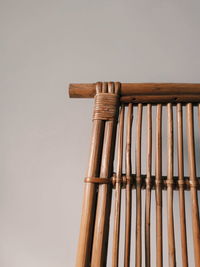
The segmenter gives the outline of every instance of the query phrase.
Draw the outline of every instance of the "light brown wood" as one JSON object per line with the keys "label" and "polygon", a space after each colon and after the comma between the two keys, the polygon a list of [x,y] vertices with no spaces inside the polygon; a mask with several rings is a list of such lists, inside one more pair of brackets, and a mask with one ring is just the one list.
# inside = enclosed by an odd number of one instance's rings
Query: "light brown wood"
{"label": "light brown wood", "polygon": [[113,240],[112,261],[112,267],[118,267],[119,257],[119,245],[120,225],[120,221],[121,201],[121,185],[122,187],[120,180],[122,178],[122,174],[123,154],[123,147],[124,127],[124,115],[125,107],[123,104],[120,111],[119,120],[119,136],[118,140],[119,140],[118,144],[117,157],[118,155],[117,162],[116,178],[115,195],[115,210],[114,215]]}
{"label": "light brown wood", "polygon": [[[168,266],[176,267],[176,259],[178,266],[188,267],[190,262],[188,256],[186,228],[186,215],[192,219],[193,242],[195,267],[200,267],[200,229],[199,206],[197,192],[200,188],[200,178],[196,176],[196,163],[194,129],[193,107],[198,102],[198,118],[200,127],[200,84],[121,84],[121,93],[119,83],[110,82],[84,85],[71,84],[70,91],[73,97],[93,97],[94,84],[96,88],[92,138],[88,170],[85,179],[84,195],[76,267],[106,267],[112,191],[115,190],[114,205],[114,215],[112,253],[112,267],[119,267],[121,192],[125,188],[126,197],[125,202],[125,228],[124,267],[131,267],[130,259],[132,250],[136,267],[151,266],[151,238],[156,241],[156,267],[163,267],[163,256],[168,254]],[[176,257],[175,240],[177,243],[174,221],[173,200],[174,190],[179,190],[180,225],[181,243],[176,244],[176,248],[182,250],[182,260]],[[146,157],[147,163],[146,174],[141,174],[142,128],[142,113],[144,104],[147,104],[147,148]],[[187,137],[189,177],[184,176],[183,125],[182,107],[186,104]],[[157,113],[155,131],[156,135],[155,150],[155,175],[152,175],[152,150],[153,146],[152,131],[152,104],[156,104]],[[136,130],[136,154],[134,160],[136,166],[134,174],[132,170],[132,136],[133,110],[137,109]],[[167,190],[167,239],[164,241],[163,230],[162,190]],[[151,192],[155,188],[156,230],[156,236],[151,236]],[[136,221],[135,236],[131,234],[132,208],[132,192],[135,188],[137,201],[133,204],[136,209]],[[176,103],[177,123],[177,160],[174,162],[174,140],[173,107]],[[144,223],[145,245],[143,254],[142,235],[142,189],[146,189],[145,202],[145,219]],[[118,133],[116,172],[114,172],[113,167],[117,126],[117,121],[119,105],[120,109]],[[167,147],[167,176],[162,176],[162,151]],[[190,190],[191,198],[191,208],[186,214],[185,203],[185,190]],[[163,122],[162,113],[164,104],[167,104],[167,122]],[[167,124],[167,140],[162,135],[162,123]],[[126,147],[124,152],[123,145],[125,123],[126,121]],[[174,175],[174,166],[178,162],[178,177]],[[168,240],[168,251],[163,251],[163,244]],[[125,158],[125,173],[123,173],[123,158]],[[135,238],[135,244],[131,250],[131,242]],[[125,122],[125,110],[127,105],[127,117]]]}
{"label": "light brown wood", "polygon": [[171,104],[181,103],[185,104],[189,102],[196,103],[196,104],[200,102],[200,95],[195,95],[185,94],[180,95],[176,94],[160,95],[144,95],[146,94],[142,95],[124,96],[120,97],[120,102],[125,104],[129,103],[138,104],[136,103],[150,104],[148,103],[155,104],[160,103],[164,104],[173,103]]}
{"label": "light brown wood", "polygon": [[168,224],[168,255],[169,267],[175,267],[176,265],[175,245],[174,228],[173,204],[173,153],[173,114],[172,105],[170,102],[167,106],[168,120],[168,164],[167,185],[167,204]]}
{"label": "light brown wood", "polygon": [[163,265],[163,250],[162,229],[162,179],[162,129],[162,105],[158,103],[157,108],[156,129],[156,186],[155,190],[156,200],[156,266],[158,267],[162,267]]}
{"label": "light brown wood", "polygon": [[126,174],[127,178],[129,181],[126,186],[126,197],[125,216],[125,242],[124,261],[124,267],[129,267],[130,265],[130,257],[131,237],[131,218],[132,198],[132,184],[131,186],[132,178],[131,176],[132,174],[131,151],[131,146],[132,140],[131,135],[132,131],[133,111],[133,105],[130,103],[128,106],[127,125],[126,147]]}
{"label": "light brown wood", "polygon": [[[111,184],[113,188],[114,189],[116,185],[116,181],[117,179],[115,173],[114,172],[113,177],[108,178],[104,178],[98,177],[100,178],[94,177],[88,178],[88,177],[83,180],[87,183],[104,184]],[[183,186],[184,190],[190,190],[191,186],[192,186],[190,180],[188,176],[184,176],[184,178],[183,183],[179,181],[179,180],[178,176],[173,176],[173,190],[179,190],[179,188]],[[122,174],[122,178],[120,179],[118,179],[122,184],[122,189],[124,189],[129,181],[127,178],[126,174]],[[167,190],[167,185],[168,183],[167,176],[162,176],[161,179],[162,190]],[[148,183],[146,181],[146,175],[142,174],[141,175],[141,181],[142,179],[141,187],[142,189],[146,189],[148,187]],[[156,179],[154,175],[152,175],[151,178],[151,189],[154,190],[156,186]],[[136,175],[134,174],[132,174],[132,189],[136,189]],[[197,190],[200,190],[200,179],[198,176],[197,178],[197,182],[196,187],[197,185]]]}
{"label": "light brown wood", "polygon": [[197,184],[196,173],[195,152],[194,132],[193,111],[193,107],[191,103],[187,103],[187,125],[188,145],[188,149],[189,167],[191,187],[191,190],[192,207],[191,206],[192,212],[192,217],[193,233],[194,247],[195,267],[200,267],[200,229],[199,212],[196,182]]}
{"label": "light brown wood", "polygon": [[150,267],[151,265],[151,252],[150,239],[151,237],[150,232],[150,228],[151,208],[151,183],[152,155],[152,108],[151,104],[148,104],[147,107],[147,166],[146,185],[146,192],[145,211],[145,265],[146,267]]}
{"label": "light brown wood", "polygon": [[182,257],[182,266],[184,267],[188,267],[188,255],[187,244],[186,225],[185,204],[184,182],[184,168],[183,147],[183,119],[182,110],[182,106],[179,102],[179,104],[177,104],[177,136],[178,156],[178,166],[179,186],[179,196],[180,216],[181,237]]}
{"label": "light brown wood", "polygon": [[[187,94],[191,95],[196,94],[200,94],[200,83],[122,83],[120,92],[121,96],[145,95],[182,95]],[[69,96],[72,98],[91,98],[95,96],[96,92],[96,90],[95,83],[85,84],[75,84],[75,83],[69,85]]]}
{"label": "light brown wood", "polygon": [[141,142],[142,122],[142,104],[138,104],[137,113],[137,130],[136,149],[136,241],[135,254],[136,254],[135,263],[136,267],[141,267],[142,263],[142,244],[141,225],[141,182],[142,184],[141,175]]}
{"label": "light brown wood", "polygon": [[[93,242],[91,263],[91,267],[102,267],[106,266],[107,256],[108,235],[109,229],[110,210],[111,204],[112,188],[110,184],[100,184],[99,186],[95,221]],[[100,173],[100,177],[104,178],[108,178],[112,176],[113,170],[113,165],[114,151],[116,131],[116,120],[105,121],[105,127],[103,147]],[[114,88],[112,83],[108,83],[108,88],[105,88],[105,94],[107,89],[109,93],[113,93]]]}
{"label": "light brown wood", "polygon": [[[86,183],[85,185],[84,192],[81,221],[80,232],[78,247],[76,262],[76,267],[85,267],[89,266],[90,262],[90,257],[92,244],[93,234],[94,220],[96,204],[96,184]],[[102,146],[105,122],[100,120],[95,120],[93,123],[93,127],[91,145],[89,163],[87,174],[87,177],[94,177],[94,176],[98,177],[99,175],[100,164],[100,160],[102,152]],[[97,91],[102,89],[101,84],[97,84]]]}

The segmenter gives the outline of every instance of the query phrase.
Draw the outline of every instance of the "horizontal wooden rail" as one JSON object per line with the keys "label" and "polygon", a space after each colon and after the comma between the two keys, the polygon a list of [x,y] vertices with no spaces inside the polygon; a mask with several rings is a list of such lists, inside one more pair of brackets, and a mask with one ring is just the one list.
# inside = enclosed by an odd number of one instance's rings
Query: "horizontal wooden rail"
{"label": "horizontal wooden rail", "polygon": [[[200,95],[200,83],[122,83],[121,86],[121,97],[133,96],[137,96],[141,98],[142,100],[142,96],[153,96],[161,97],[161,99],[163,95],[167,96],[168,94],[171,97],[175,96],[176,97],[180,97],[185,95],[185,98],[188,94],[191,98],[194,95]],[[95,87],[97,83],[83,84],[77,84],[73,83],[69,85],[69,96],[72,98],[93,98],[95,95],[96,91]],[[125,100],[124,101],[128,99],[126,98],[121,98]]]}
{"label": "horizontal wooden rail", "polygon": [[[110,180],[110,185],[111,183],[115,188],[117,181],[116,175],[114,172],[113,176],[107,179],[97,178],[96,179],[85,178],[85,182],[88,183],[95,183],[99,184],[101,182],[98,180],[102,180],[102,184],[106,184],[109,183],[108,180]],[[186,176],[181,183],[181,185],[183,185],[184,190],[190,190],[191,186],[189,177]],[[118,177],[118,181],[121,185],[124,189],[127,184],[127,181],[129,181],[129,179],[126,174],[122,174],[121,178],[119,179]],[[174,190],[179,190],[179,177],[175,176],[173,176],[172,179],[172,185]],[[168,184],[167,176],[162,176],[161,179],[161,185],[163,190],[167,190],[167,182]],[[142,189],[146,189],[147,177],[146,175],[141,175],[141,187]],[[135,189],[137,184],[136,175],[134,174],[135,175],[131,175],[132,180],[131,184],[131,188],[134,189]],[[155,189],[156,183],[156,179],[154,175],[153,174],[150,178],[151,181],[150,184],[151,189]],[[197,190],[200,190],[200,177],[196,177],[197,179],[197,184],[196,186]]]}

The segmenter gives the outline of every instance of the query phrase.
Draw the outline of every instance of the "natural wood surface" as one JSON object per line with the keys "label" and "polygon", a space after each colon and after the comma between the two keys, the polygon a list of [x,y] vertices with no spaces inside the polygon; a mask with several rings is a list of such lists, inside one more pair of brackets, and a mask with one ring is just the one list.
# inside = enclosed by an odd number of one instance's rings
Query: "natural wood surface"
{"label": "natural wood surface", "polygon": [[[193,111],[194,105],[198,104],[199,139],[200,141],[200,84],[126,84],[101,82],[94,84],[70,84],[70,93],[72,97],[93,97],[96,92],[93,116],[93,127],[88,169],[86,174],[79,241],[76,263],[76,267],[107,267],[108,256],[107,254],[111,205],[112,193],[114,189],[113,205],[114,211],[113,223],[111,267],[131,267],[132,261],[136,261],[134,267],[151,266],[152,250],[151,246],[152,238],[156,244],[156,267],[163,267],[164,255],[167,255],[167,262],[169,267],[184,266],[189,267],[188,249],[186,225],[186,216],[192,220],[193,242],[193,251],[195,263],[195,267],[200,267],[200,225],[198,197],[197,193],[200,188],[200,178],[196,176],[196,163],[198,159],[195,154],[194,117]],[[156,232],[155,236],[151,236],[151,207],[151,193],[155,188],[155,214]],[[146,157],[146,173],[142,175],[142,148],[143,144],[142,135],[142,126],[146,128],[146,151],[144,157]],[[162,194],[163,190],[167,190],[167,218],[163,218],[163,211]],[[162,152],[165,148],[167,153],[167,176],[162,175],[163,170],[162,163]],[[190,190],[191,198],[191,209],[186,211],[185,200],[185,190]],[[178,190],[179,200],[179,211],[174,211],[174,190]],[[121,218],[122,189],[125,189],[125,217]],[[120,243],[124,239],[124,263],[120,264]],[[183,131],[183,109],[186,109],[187,139]],[[135,232],[132,234],[132,206],[136,209],[135,224]],[[145,189],[145,216],[143,225],[142,210],[143,195],[141,189]],[[121,227],[120,223],[123,218],[125,221],[125,237],[121,239],[120,235]],[[175,227],[179,227],[180,222],[181,243],[176,237]],[[167,238],[163,233],[163,220],[167,220]],[[155,175],[152,175],[152,157],[155,153]],[[179,212],[181,222],[174,221],[174,212]],[[189,177],[184,175],[184,162],[188,165]],[[143,126],[143,107],[146,103],[146,120]],[[132,131],[133,113],[137,114],[134,125],[136,133]],[[161,133],[163,125],[167,127],[167,137]],[[134,134],[136,154],[132,150],[132,138]],[[174,175],[174,164],[178,164],[178,176]],[[163,252],[163,242],[168,242],[168,249]],[[136,191],[136,201],[132,201],[132,190]],[[153,138],[153,120],[155,120],[155,142]],[[173,119],[173,107],[176,112],[176,124]],[[156,114],[155,119],[152,106],[156,104]],[[179,259],[177,250],[181,250],[183,256]],[[163,114],[166,110],[167,120],[163,121]],[[116,171],[113,167],[115,155],[116,154]],[[143,239],[142,226],[144,226],[144,247],[142,243]],[[118,140],[115,154],[115,146],[116,134]],[[174,132],[177,139],[177,147],[174,141]],[[187,150],[184,152],[184,142],[187,143]],[[135,173],[132,169],[133,161],[135,165]],[[134,245],[131,249],[131,241]],[[167,108],[162,109],[165,104]]]}
{"label": "natural wood surface", "polygon": [[156,200],[156,267],[162,267],[163,265],[163,250],[162,229],[162,184],[161,186],[162,180],[162,130],[162,105],[158,103],[157,107],[156,128],[156,186],[155,190]]}
{"label": "natural wood surface", "polygon": [[167,181],[167,205],[168,225],[168,255],[169,267],[175,267],[176,265],[175,245],[174,228],[173,204],[173,168],[174,170],[173,161],[173,133],[173,114],[172,105],[170,102],[167,106],[168,120],[168,160]]}
{"label": "natural wood surface", "polygon": [[[80,231],[77,255],[76,262],[76,267],[85,267],[89,266],[90,262],[90,257],[92,244],[93,234],[94,221],[96,205],[96,185],[91,183],[86,183],[85,185],[84,192],[81,222],[80,227]],[[87,177],[98,177],[100,168],[100,161],[102,153],[102,145],[105,125],[104,121],[98,120],[94,120],[93,125],[92,136],[90,153],[88,170],[87,173]],[[100,90],[99,85],[97,85],[97,90]]]}
{"label": "natural wood surface", "polygon": [[135,266],[137,267],[141,267],[142,265],[142,241],[141,224],[142,220],[141,203],[141,182],[142,184],[141,175],[141,142],[142,136],[141,138],[142,128],[142,108],[143,108],[142,104],[138,104],[137,113],[137,123],[136,127],[137,132],[136,143],[136,241],[135,252],[136,256],[135,261]]}
{"label": "natural wood surface", "polygon": [[126,186],[126,200],[125,205],[126,203],[125,210],[125,241],[124,262],[124,267],[129,267],[130,265],[130,257],[131,237],[131,219],[132,199],[132,187],[131,183],[132,177],[131,178],[132,173],[131,152],[132,137],[131,139],[132,131],[133,111],[133,105],[130,103],[128,106],[127,124],[126,147],[126,174],[129,181]]}
{"label": "natural wood surface", "polygon": [[123,104],[120,111],[119,120],[119,133],[118,140],[117,159],[116,176],[115,197],[114,217],[113,238],[112,260],[112,267],[118,267],[119,257],[119,245],[120,225],[120,221],[121,201],[121,188],[122,184],[120,181],[122,178],[122,174],[123,154],[123,147],[124,127],[124,116],[125,108]]}
{"label": "natural wood surface", "polygon": [[[196,94],[200,94],[200,83],[122,83],[121,86],[120,95],[123,96],[144,95],[182,95],[187,94],[191,95]],[[77,84],[73,83],[69,85],[69,96],[72,98],[91,98],[95,96],[96,92],[96,84],[94,83],[86,84]]]}
{"label": "natural wood surface", "polygon": [[[114,172],[112,177],[108,178],[98,178],[96,177],[86,178],[83,180],[87,183],[104,184],[111,184],[114,190],[117,182],[116,173]],[[178,176],[173,176],[173,190],[179,190],[182,186],[185,191],[189,191],[191,189],[192,185],[190,180],[188,176],[184,176],[184,177],[183,181],[179,181],[179,180]],[[141,178],[142,182],[141,185],[141,189],[147,189],[148,185],[147,179],[147,175],[143,174],[141,174]],[[162,190],[167,190],[167,186],[168,182],[167,176],[162,176],[161,179],[161,184]],[[121,182],[122,186],[122,189],[124,189],[129,181],[129,180],[126,175],[127,174],[122,174]],[[156,183],[157,183],[155,175],[151,175],[151,190],[154,190],[156,187]],[[132,174],[131,184],[131,188],[132,190],[136,189],[136,175]],[[197,185],[197,190],[200,190],[200,179],[198,176],[197,178],[197,182],[196,187]]]}
{"label": "natural wood surface", "polygon": [[[112,177],[108,178],[98,178],[96,177],[86,178],[83,180],[87,183],[104,184],[111,184],[113,188],[114,189],[115,189],[117,177],[116,179],[116,173],[114,172]],[[189,191],[191,189],[192,185],[190,180],[188,176],[184,176],[183,182],[179,181],[179,180],[178,176],[173,176],[173,190],[179,190],[182,186],[185,191]],[[147,189],[148,185],[147,179],[147,175],[143,174],[141,174],[141,178],[142,182],[141,185],[141,189]],[[167,176],[162,176],[161,179],[161,184],[162,190],[167,190],[167,186],[168,182]],[[121,180],[122,188],[123,189],[124,189],[129,181],[128,177],[123,172]],[[157,183],[155,175],[151,175],[151,190],[154,190],[156,187],[156,183]],[[132,190],[136,189],[136,175],[132,174],[131,184],[131,188]],[[196,187],[197,185],[197,190],[200,190],[200,179],[198,176],[197,178],[197,182]]]}
{"label": "natural wood surface", "polygon": [[151,238],[150,232],[150,228],[151,208],[151,182],[152,162],[152,108],[151,104],[148,104],[147,107],[147,166],[146,185],[146,192],[145,211],[145,265],[146,267],[150,267],[151,265],[151,242],[150,238]]}
{"label": "natural wood surface", "polygon": [[179,196],[180,216],[180,220],[181,238],[182,258],[182,266],[184,267],[188,267],[188,256],[187,243],[186,224],[185,203],[184,182],[184,170],[183,141],[183,119],[182,110],[182,106],[179,102],[177,105],[177,133],[178,159],[178,166],[179,186]]}
{"label": "natural wood surface", "polygon": [[[110,213],[112,192],[112,188],[110,184],[100,184],[98,190],[98,194],[97,201],[95,222],[94,229],[93,243],[92,250],[91,267],[102,267],[106,266],[107,258],[108,235],[109,231],[109,227]],[[116,120],[106,120],[105,125],[104,137],[102,154],[101,163],[100,173],[100,177],[104,178],[108,178],[112,176],[113,170],[113,163],[115,142],[116,132]],[[108,87],[105,89],[104,93],[118,93],[118,88],[114,88],[112,83],[108,83]]]}
{"label": "natural wood surface", "polygon": [[172,93],[165,95],[147,95],[149,94],[140,95],[136,94],[132,96],[124,96],[120,97],[120,102],[126,104],[131,103],[135,104],[139,103],[148,104],[155,104],[160,103],[164,104],[173,103],[171,104],[181,103],[185,104],[189,102],[196,103],[196,104],[200,102],[200,94],[193,95],[189,94],[173,94],[173,91],[170,92]]}
{"label": "natural wood surface", "polygon": [[194,247],[195,267],[200,267],[200,228],[199,213],[198,200],[197,193],[197,189],[196,182],[197,184],[196,173],[195,152],[194,132],[193,111],[193,107],[191,103],[187,103],[187,125],[188,145],[188,151],[189,165],[190,181],[192,186],[191,187],[191,192],[192,208],[191,206],[192,212],[192,217],[193,233]]}

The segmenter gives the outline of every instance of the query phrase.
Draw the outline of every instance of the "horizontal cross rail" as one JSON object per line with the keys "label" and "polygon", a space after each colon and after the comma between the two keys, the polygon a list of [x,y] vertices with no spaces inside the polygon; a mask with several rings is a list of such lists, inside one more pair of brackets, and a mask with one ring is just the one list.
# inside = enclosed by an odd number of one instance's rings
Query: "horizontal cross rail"
{"label": "horizontal cross rail", "polygon": [[[114,173],[112,177],[106,179],[96,177],[92,178],[85,178],[85,182],[88,183],[92,183],[105,184],[109,183],[113,185],[115,188],[117,181],[122,184],[122,188],[125,188],[126,184],[129,183],[130,183],[129,180],[125,174],[123,174],[121,178],[116,178],[116,174]],[[173,176],[172,181],[173,189],[175,190],[179,190],[179,179],[177,176]],[[185,190],[190,190],[191,185],[190,182],[189,177],[184,177],[183,181],[183,185]],[[161,180],[162,189],[165,190],[167,189],[167,182],[168,184],[167,176],[163,176],[162,175]],[[144,189],[146,188],[147,184],[147,176],[145,175],[141,175],[141,188]],[[131,181],[132,189],[135,189],[137,183],[135,174],[131,175],[132,180]],[[150,179],[151,180],[150,185],[151,189],[155,189],[156,180],[154,175],[152,175]],[[200,177],[197,177],[197,182],[196,186],[197,190],[200,190]],[[102,179],[102,183],[101,180]]]}
{"label": "horizontal cross rail", "polygon": [[[145,95],[191,95],[196,95],[200,94],[200,83],[121,83],[121,89],[120,94],[122,97],[125,96],[132,96],[136,95],[140,96]],[[95,96],[96,92],[96,83],[85,83],[79,84],[73,83],[69,85],[69,96],[72,98],[92,98]]]}

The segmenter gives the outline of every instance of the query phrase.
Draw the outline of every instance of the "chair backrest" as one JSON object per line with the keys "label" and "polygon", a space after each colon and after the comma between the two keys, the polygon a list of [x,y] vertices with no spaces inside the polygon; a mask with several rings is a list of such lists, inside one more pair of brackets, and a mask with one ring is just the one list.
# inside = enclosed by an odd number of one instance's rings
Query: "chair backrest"
{"label": "chair backrest", "polygon": [[[200,84],[121,84],[117,82],[99,82],[95,84],[70,84],[70,97],[95,97],[95,101],[93,117],[93,128],[89,164],[85,184],[82,215],[76,267],[106,267],[108,259],[108,241],[111,242],[111,267],[123,266],[128,267],[132,258],[136,267],[144,266],[148,267],[152,266],[152,242],[155,242],[156,252],[156,262],[155,266],[160,267],[164,266],[163,259],[167,253],[168,266],[187,266],[191,263],[188,254],[186,215],[191,214],[191,221],[193,236],[193,256],[196,267],[200,267],[200,228],[198,198],[198,191],[200,187],[200,180],[197,176],[196,165],[199,159],[195,154],[196,146],[195,129],[200,126]],[[191,199],[191,209],[186,213],[185,190],[190,191]],[[112,239],[109,238],[109,229],[111,209],[113,209],[112,226],[113,224]],[[124,219],[125,231],[125,238],[120,238],[120,225]],[[174,194],[175,190],[178,196],[179,202],[178,211],[174,209]],[[123,239],[123,265],[119,261],[119,254]],[[175,226],[174,213],[178,212],[180,217]],[[163,233],[163,223],[167,224],[167,237]],[[122,203],[125,203],[125,216],[121,216]],[[163,195],[166,191],[167,206],[163,205]],[[156,231],[153,237],[151,233],[152,224],[155,224]],[[176,229],[180,229],[180,241],[176,236]],[[167,250],[164,251],[163,244],[167,241]],[[177,257],[177,247],[180,251],[181,257]],[[152,202],[152,190],[156,200]],[[152,209],[155,210],[155,215],[152,219]],[[188,176],[184,175],[188,168]],[[163,217],[163,213],[167,214],[167,217]],[[111,195],[114,188],[114,196]],[[124,195],[125,200],[121,201]],[[135,228],[133,232],[133,223]]]}

